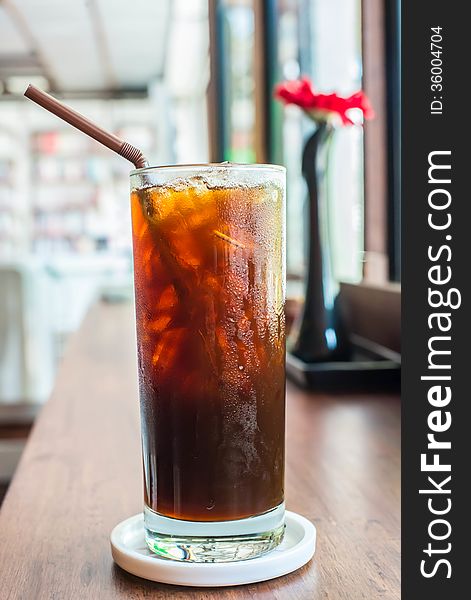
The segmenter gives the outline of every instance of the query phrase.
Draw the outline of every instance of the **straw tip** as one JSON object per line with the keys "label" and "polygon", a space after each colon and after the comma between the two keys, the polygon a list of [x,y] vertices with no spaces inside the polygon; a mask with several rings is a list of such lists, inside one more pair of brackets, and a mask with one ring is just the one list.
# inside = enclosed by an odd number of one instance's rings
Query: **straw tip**
{"label": "straw tip", "polygon": [[25,91],[24,92],[24,96],[28,97],[29,92],[35,87],[30,83],[29,83]]}

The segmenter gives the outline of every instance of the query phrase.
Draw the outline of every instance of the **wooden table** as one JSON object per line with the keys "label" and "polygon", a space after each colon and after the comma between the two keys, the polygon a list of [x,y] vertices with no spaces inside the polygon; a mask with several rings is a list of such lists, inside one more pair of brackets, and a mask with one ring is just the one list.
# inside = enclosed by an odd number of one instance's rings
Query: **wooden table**
{"label": "wooden table", "polygon": [[269,582],[222,589],[181,588],[156,584],[130,576],[112,563],[108,535],[115,524],[142,509],[142,493],[138,409],[135,369],[134,328],[131,305],[98,305],[92,310],[78,334],[70,341],[53,396],[40,414],[0,513],[0,596],[2,600],[102,600],[162,598],[203,600],[209,598],[233,599],[244,598],[292,600],[370,600],[399,598],[400,543],[400,406],[398,396],[360,395],[340,396],[314,395],[288,384],[287,407],[287,507],[314,521],[319,535],[315,559],[296,573]]}

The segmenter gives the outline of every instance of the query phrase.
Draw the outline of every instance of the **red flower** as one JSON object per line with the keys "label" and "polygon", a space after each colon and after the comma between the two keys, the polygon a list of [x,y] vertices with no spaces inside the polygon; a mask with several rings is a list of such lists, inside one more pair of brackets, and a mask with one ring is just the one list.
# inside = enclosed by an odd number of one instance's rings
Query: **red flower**
{"label": "red flower", "polygon": [[349,125],[354,123],[348,116],[346,112],[353,108],[357,108],[362,111],[365,119],[370,119],[374,117],[374,112],[366,95],[361,90],[348,97],[342,97],[335,94],[316,94],[310,80],[304,77],[299,80],[286,81],[276,86],[274,94],[277,99],[281,100],[286,104],[294,104],[300,107],[315,120],[326,120],[330,114],[338,114],[344,125]]}

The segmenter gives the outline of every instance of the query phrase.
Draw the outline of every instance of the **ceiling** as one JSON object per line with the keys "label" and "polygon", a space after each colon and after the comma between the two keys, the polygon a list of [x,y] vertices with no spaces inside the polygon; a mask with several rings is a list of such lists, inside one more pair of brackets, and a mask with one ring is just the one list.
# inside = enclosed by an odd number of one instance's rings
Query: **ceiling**
{"label": "ceiling", "polygon": [[[96,93],[114,91],[142,91],[146,89],[148,82],[162,76],[165,66],[168,33],[174,2],[168,0],[0,0],[0,96],[2,87],[8,89],[11,78],[42,76],[52,91],[66,93]],[[193,0],[187,0],[188,4],[192,4]]]}

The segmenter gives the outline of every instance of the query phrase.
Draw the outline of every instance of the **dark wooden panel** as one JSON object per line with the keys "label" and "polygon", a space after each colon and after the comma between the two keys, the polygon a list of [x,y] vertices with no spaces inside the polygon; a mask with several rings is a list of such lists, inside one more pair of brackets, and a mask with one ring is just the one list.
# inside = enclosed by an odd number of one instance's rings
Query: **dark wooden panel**
{"label": "dark wooden panel", "polygon": [[0,440],[10,439],[17,440],[26,440],[30,433],[32,426],[31,424],[15,424],[9,425],[1,423],[0,426]]}
{"label": "dark wooden panel", "polygon": [[6,483],[0,483],[0,507],[6,494],[8,489],[8,484]]}
{"label": "dark wooden panel", "polygon": [[287,455],[287,507],[310,518],[318,528],[318,549],[314,560],[296,573],[274,581],[236,588],[216,589],[186,589],[150,583],[124,573],[112,563],[108,536],[114,524],[142,509],[142,495],[138,410],[135,370],[134,326],[131,306],[98,306],[90,313],[78,335],[70,342],[53,396],[38,419],[0,514],[0,563],[2,567],[1,600],[89,599],[94,600],[161,598],[191,600],[247,598],[289,600],[345,600],[376,599],[391,600],[399,598],[400,407],[397,396],[338,396],[314,395],[288,384]]}
{"label": "dark wooden panel", "polygon": [[397,352],[401,353],[401,288],[399,284],[392,283],[381,286],[372,286],[365,283],[356,285],[341,282],[340,300],[348,325],[350,332],[380,344]]}

